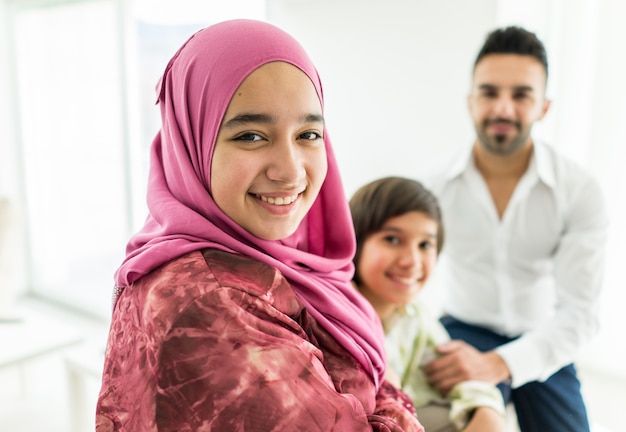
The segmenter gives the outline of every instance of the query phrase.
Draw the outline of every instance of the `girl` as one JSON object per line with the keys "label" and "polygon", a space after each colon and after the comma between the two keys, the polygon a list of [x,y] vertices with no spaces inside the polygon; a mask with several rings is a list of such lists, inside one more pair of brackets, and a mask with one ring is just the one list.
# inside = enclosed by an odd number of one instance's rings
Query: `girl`
{"label": "girl", "polygon": [[200,30],[182,46],[169,63],[158,87],[163,127],[152,143],[148,195],[149,215],[143,229],[129,241],[126,258],[116,273],[116,294],[97,412],[97,431],[366,431],[422,431],[407,397],[384,380],[384,338],[376,312],[350,285],[355,244],[347,203],[324,122],[322,91],[317,72],[300,45],[293,38],[268,23],[235,19]]}
{"label": "girl", "polygon": [[436,318],[429,316],[422,303],[412,302],[430,278],[443,243],[444,236],[440,211],[436,198],[417,181],[395,177],[388,177],[369,183],[357,191],[349,202],[357,239],[357,249],[354,261],[356,270],[353,282],[358,289],[371,303],[383,322],[390,373],[405,392],[412,398],[421,422],[428,432],[459,431],[501,432],[504,428],[504,408],[501,394],[494,385],[478,382],[464,382],[458,385],[447,395],[442,395],[428,383],[420,367],[435,358],[437,345],[449,339],[445,330]]}

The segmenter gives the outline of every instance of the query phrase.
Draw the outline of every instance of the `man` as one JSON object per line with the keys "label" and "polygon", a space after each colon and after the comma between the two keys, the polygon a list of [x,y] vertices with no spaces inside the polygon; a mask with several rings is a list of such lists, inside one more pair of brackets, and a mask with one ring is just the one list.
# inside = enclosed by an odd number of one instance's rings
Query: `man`
{"label": "man", "polygon": [[448,294],[443,306],[446,314],[441,320],[455,340],[439,347],[440,357],[424,368],[429,380],[445,394],[459,381],[471,379],[498,383],[506,402],[513,401],[522,431],[589,431],[585,407],[573,362],[579,350],[596,333],[599,294],[602,286],[607,217],[600,187],[585,171],[530,135],[533,125],[545,116],[551,105],[545,94],[548,74],[547,55],[542,42],[532,33],[518,27],[508,27],[490,32],[474,64],[472,89],[468,99],[469,112],[475,125],[476,138],[469,152],[433,188],[439,197],[443,213],[446,238],[442,265]]}

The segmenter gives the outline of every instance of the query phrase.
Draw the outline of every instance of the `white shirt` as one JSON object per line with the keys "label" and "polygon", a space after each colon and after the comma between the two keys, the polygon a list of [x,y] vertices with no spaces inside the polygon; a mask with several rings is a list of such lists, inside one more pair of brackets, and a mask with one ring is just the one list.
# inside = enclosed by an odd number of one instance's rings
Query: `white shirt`
{"label": "white shirt", "polygon": [[563,366],[573,362],[579,348],[597,332],[598,301],[603,282],[605,248],[608,219],[600,187],[583,169],[542,143],[535,141],[534,149],[527,171],[519,182],[500,220],[485,181],[475,166],[471,150],[438,182],[433,185],[433,191],[438,195],[444,218],[445,239],[441,262],[441,273],[447,290],[443,305],[446,312],[467,323],[483,326],[503,335],[520,338],[496,349],[511,370],[513,388],[534,380],[543,381]]}

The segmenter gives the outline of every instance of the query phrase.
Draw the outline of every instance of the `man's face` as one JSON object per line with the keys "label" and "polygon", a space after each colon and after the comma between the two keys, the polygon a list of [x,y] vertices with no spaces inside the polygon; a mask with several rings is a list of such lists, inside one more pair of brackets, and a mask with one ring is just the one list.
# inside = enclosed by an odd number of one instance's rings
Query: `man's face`
{"label": "man's face", "polygon": [[533,124],[544,117],[549,107],[550,103],[545,97],[546,72],[542,64],[532,56],[512,54],[490,54],[480,60],[474,70],[472,90],[468,98],[469,111],[476,129],[478,141],[482,147],[491,153],[504,156],[513,154],[531,142],[530,134]]}

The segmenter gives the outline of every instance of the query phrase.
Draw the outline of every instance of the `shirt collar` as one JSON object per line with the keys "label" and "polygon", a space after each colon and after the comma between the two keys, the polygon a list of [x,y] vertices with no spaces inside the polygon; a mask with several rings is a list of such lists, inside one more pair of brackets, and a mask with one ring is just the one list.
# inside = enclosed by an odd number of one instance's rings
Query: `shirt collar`
{"label": "shirt collar", "polygon": [[546,144],[539,140],[534,140],[533,147],[533,153],[531,163],[534,161],[534,163],[538,178],[544,183],[551,188],[554,188],[556,184],[556,174],[554,170],[553,156]]}
{"label": "shirt collar", "polygon": [[[528,172],[535,171],[538,178],[549,187],[554,188],[556,183],[552,153],[548,149],[547,145],[540,140],[533,139],[533,152],[529,163]],[[448,181],[460,176],[471,170],[476,169],[473,157],[473,143],[470,147],[459,155],[453,162],[446,175],[446,180]]]}
{"label": "shirt collar", "polygon": [[449,169],[446,174],[445,179],[448,181],[460,176],[470,168],[474,165],[472,147],[473,149],[473,144],[468,148],[461,152],[459,156],[454,159]]}

